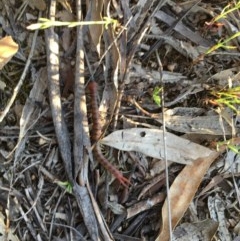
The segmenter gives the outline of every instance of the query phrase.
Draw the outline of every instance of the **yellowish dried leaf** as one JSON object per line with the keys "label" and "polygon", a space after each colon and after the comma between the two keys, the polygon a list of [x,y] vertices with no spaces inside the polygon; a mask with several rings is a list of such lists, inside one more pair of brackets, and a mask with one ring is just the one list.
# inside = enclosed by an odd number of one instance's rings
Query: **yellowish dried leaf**
{"label": "yellowish dried leaf", "polygon": [[5,217],[1,211],[0,214],[0,240],[3,241],[3,240],[6,241],[19,241],[18,237],[13,234],[14,230],[10,229],[12,228],[6,227],[5,221],[4,223]]}
{"label": "yellowish dried leaf", "polygon": [[0,40],[0,68],[1,70],[13,56],[14,55],[17,53],[18,49],[18,44],[14,42],[14,41],[11,36],[6,36]]}

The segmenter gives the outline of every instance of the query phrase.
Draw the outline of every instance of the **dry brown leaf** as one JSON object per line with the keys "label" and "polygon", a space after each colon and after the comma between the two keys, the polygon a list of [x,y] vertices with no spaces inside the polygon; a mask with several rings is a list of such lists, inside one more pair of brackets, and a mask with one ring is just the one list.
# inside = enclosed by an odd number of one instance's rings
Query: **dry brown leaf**
{"label": "dry brown leaf", "polygon": [[46,4],[44,0],[26,0],[26,1],[33,9],[36,8],[40,11],[44,11],[46,8]]}
{"label": "dry brown leaf", "polygon": [[67,95],[68,97],[70,91],[73,91],[74,87],[74,72],[70,62],[68,62],[62,61],[61,70],[60,68],[60,73],[61,79],[62,79],[64,83],[64,87],[62,95],[63,97],[67,98]]}
{"label": "dry brown leaf", "polygon": [[57,12],[56,17],[57,18],[61,21],[66,22],[70,22],[74,21],[74,15],[70,12],[66,10],[61,11]]}
{"label": "dry brown leaf", "polygon": [[[90,34],[94,45],[95,45],[98,50],[99,52],[100,50],[100,39],[102,35],[103,31],[103,25],[95,24],[93,25],[89,25]],[[91,21],[102,21],[102,17],[103,1],[101,0],[97,1],[90,1],[89,6],[90,4],[91,10]]]}
{"label": "dry brown leaf", "polygon": [[[72,35],[71,33],[72,29],[68,27],[63,27],[61,37],[60,36],[61,41],[60,41],[65,52],[67,52],[69,49],[71,45]],[[59,18],[60,21],[66,22],[70,22],[74,21],[74,15],[68,10],[64,10],[62,11],[61,11],[56,14],[56,18]],[[70,66],[70,64],[72,63],[68,62]]]}
{"label": "dry brown leaf", "polygon": [[211,179],[211,180],[206,186],[198,195],[198,197],[199,197],[206,194],[208,192],[215,187],[219,186],[217,185],[219,184],[224,181],[225,181],[223,177],[221,175],[217,175],[212,178]]}
{"label": "dry brown leaf", "polygon": [[6,36],[0,40],[0,68],[1,70],[13,56],[13,55],[17,53],[18,49],[18,44],[14,42],[14,41],[11,36]]}
{"label": "dry brown leaf", "polygon": [[[186,165],[184,169],[181,172],[176,178],[173,183],[170,189],[171,216],[172,228],[175,228],[178,223],[184,214],[193,198],[201,182],[203,177],[210,166],[214,160],[218,157],[220,153],[212,151],[212,153],[207,157],[203,158],[199,158],[191,165]],[[157,241],[168,241],[169,239],[168,211],[168,203],[166,199],[162,209],[162,225],[160,233],[156,240]]]}
{"label": "dry brown leaf", "polygon": [[220,82],[225,81],[234,76],[234,71],[236,71],[236,68],[228,68],[230,69],[225,69],[219,72],[218,72],[212,76],[211,75],[211,79],[213,79]]}

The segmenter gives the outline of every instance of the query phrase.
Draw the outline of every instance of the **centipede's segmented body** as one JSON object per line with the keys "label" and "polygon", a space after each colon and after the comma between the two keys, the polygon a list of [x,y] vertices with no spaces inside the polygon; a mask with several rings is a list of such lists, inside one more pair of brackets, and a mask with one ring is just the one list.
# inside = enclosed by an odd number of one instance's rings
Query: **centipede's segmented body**
{"label": "centipede's segmented body", "polygon": [[97,92],[97,83],[92,81],[88,84],[88,88],[90,96],[91,111],[92,117],[92,125],[93,123],[92,129],[91,138],[95,146],[93,150],[93,152],[94,156],[99,163],[107,170],[118,179],[121,184],[126,187],[128,187],[130,183],[128,179],[124,177],[120,171],[110,163],[102,153],[100,146],[98,142],[101,136],[100,116],[99,113],[98,109]]}

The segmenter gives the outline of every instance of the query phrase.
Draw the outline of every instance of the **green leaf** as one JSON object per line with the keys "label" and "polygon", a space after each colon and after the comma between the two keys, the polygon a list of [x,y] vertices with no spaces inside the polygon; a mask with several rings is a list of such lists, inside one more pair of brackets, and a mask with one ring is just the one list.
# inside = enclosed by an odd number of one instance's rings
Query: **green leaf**
{"label": "green leaf", "polygon": [[162,92],[162,86],[161,88],[159,87],[155,87],[154,91],[153,92],[153,99],[155,103],[159,106],[161,106],[161,102],[162,102],[160,95],[161,90]]}
{"label": "green leaf", "polygon": [[69,193],[72,193],[72,189],[73,187],[71,183],[67,181],[63,182],[59,181],[57,181],[57,184],[65,189],[67,189],[65,190]]}

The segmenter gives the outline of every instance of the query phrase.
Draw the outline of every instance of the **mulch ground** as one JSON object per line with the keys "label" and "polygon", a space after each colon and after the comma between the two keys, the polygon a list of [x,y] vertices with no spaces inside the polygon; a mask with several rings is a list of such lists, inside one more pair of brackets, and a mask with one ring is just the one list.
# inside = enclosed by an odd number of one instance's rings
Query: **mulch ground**
{"label": "mulch ground", "polygon": [[[238,37],[225,41],[239,31],[239,7],[219,20],[214,21],[222,12],[240,5],[234,1],[156,1],[94,1],[62,0],[4,1],[0,3],[0,37],[11,36],[18,46],[18,51],[1,70],[0,75],[0,240],[50,240],[56,241],[79,240],[122,240],[126,241],[157,240],[160,232],[164,229],[164,215],[163,208],[167,195],[166,174],[170,187],[185,168],[185,163],[175,159],[169,164],[167,173],[163,154],[158,158],[153,155],[144,155],[147,144],[139,149],[136,138],[125,140],[131,146],[131,151],[124,151],[124,143],[116,144],[121,137],[110,139],[113,145],[102,145],[100,140],[118,130],[127,130],[131,128],[164,129],[168,132],[214,151],[226,141],[238,136],[239,130],[238,108],[239,98],[239,41]],[[192,191],[191,201],[183,200],[188,207],[184,215],[178,215],[178,226],[171,234],[174,241],[200,240],[240,241],[239,216],[239,164],[238,145],[229,145],[228,151],[222,152],[206,172],[198,187]],[[53,26],[56,22],[46,22],[51,25],[46,29],[30,30],[29,26],[38,22],[40,17],[67,23],[61,26]],[[186,159],[188,147],[180,151],[180,143],[172,151],[181,152],[180,156]],[[91,22],[86,25],[70,26],[66,24],[83,20]],[[236,88],[233,99],[223,93],[230,88]],[[231,101],[231,105],[216,100],[224,97]],[[196,152],[196,160],[205,153]],[[0,55],[0,67],[3,62]],[[180,181],[179,189],[183,188]]]}

